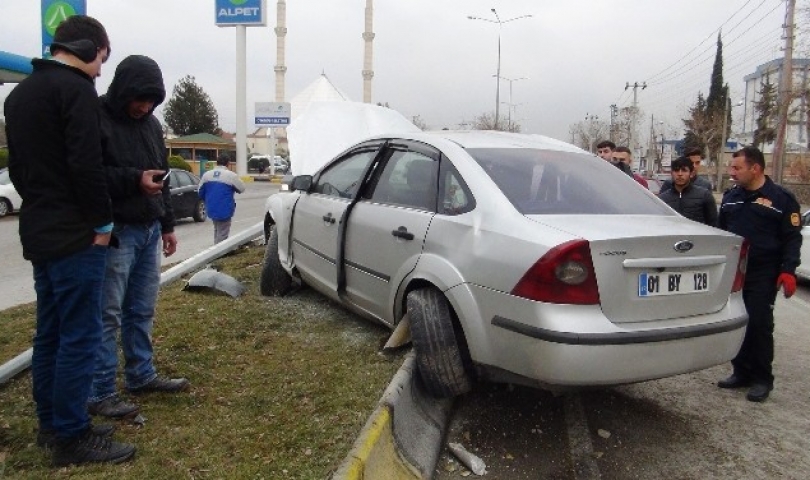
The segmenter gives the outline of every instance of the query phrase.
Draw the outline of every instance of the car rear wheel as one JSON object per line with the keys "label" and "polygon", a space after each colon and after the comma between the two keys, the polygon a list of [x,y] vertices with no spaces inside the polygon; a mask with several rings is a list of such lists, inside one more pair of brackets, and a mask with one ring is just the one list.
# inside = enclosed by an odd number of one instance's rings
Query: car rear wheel
{"label": "car rear wheel", "polygon": [[0,217],[3,217],[10,213],[12,209],[12,207],[10,203],[7,199],[1,198],[0,199]]}
{"label": "car rear wheel", "polygon": [[444,398],[463,394],[469,391],[472,385],[471,376],[465,367],[464,355],[466,352],[459,339],[463,342],[463,332],[455,329],[451,307],[442,293],[432,288],[423,288],[409,292],[407,299],[407,310],[410,318],[411,334],[420,375],[429,393],[437,397]]}
{"label": "car rear wheel", "polygon": [[194,208],[193,217],[194,221],[199,222],[203,222],[207,219],[207,215],[205,207],[204,201],[198,200]]}
{"label": "car rear wheel", "polygon": [[280,260],[278,252],[278,236],[276,227],[272,226],[270,229],[269,237],[266,243],[266,247],[263,265],[260,282],[260,291],[262,295],[269,296],[283,296],[291,290],[292,286],[292,278],[282,266]]}

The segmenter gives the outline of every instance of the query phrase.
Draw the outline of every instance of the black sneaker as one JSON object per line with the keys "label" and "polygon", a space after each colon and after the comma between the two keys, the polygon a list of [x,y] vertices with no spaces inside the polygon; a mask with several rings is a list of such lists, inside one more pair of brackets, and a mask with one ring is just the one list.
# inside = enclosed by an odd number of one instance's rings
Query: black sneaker
{"label": "black sneaker", "polygon": [[157,376],[153,380],[142,386],[135,388],[128,388],[128,392],[136,395],[154,392],[173,393],[184,391],[188,389],[191,383],[185,378],[169,379],[171,378]]}
{"label": "black sneaker", "polygon": [[108,437],[95,434],[89,426],[83,433],[76,437],[65,439],[57,439],[54,443],[52,461],[54,467],[62,467],[70,465],[78,465],[90,463],[120,463],[131,459],[134,455],[136,450],[134,445],[115,441]]}
{"label": "black sneaker", "polygon": [[98,402],[87,402],[88,414],[96,416],[101,416],[116,419],[120,419],[133,417],[137,415],[139,411],[139,405],[122,400],[117,394]]}
{"label": "black sneaker", "polygon": [[[48,449],[53,448],[56,438],[56,431],[52,429],[47,429],[43,430],[40,430],[37,435],[36,442],[37,446]],[[105,437],[110,437],[115,430],[115,425],[109,424],[91,425],[89,426],[94,434]]]}

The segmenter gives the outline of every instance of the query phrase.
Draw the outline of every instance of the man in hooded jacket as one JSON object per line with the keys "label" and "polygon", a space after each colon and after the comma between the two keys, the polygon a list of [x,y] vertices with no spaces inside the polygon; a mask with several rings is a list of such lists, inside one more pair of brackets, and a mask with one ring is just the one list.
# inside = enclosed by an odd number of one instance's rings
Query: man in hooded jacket
{"label": "man in hooded jacket", "polygon": [[177,242],[174,232],[175,221],[171,203],[168,178],[162,179],[169,170],[162,128],[153,111],[166,98],[161,70],[155,61],[145,56],[133,55],[124,59],[118,66],[107,93],[100,98],[103,164],[113,209],[114,226],[113,235],[120,245],[108,251],[103,293],[103,325],[102,344],[97,354],[92,393],[88,401],[88,410],[91,414],[115,418],[130,417],[138,414],[139,406],[121,399],[116,391],[116,375],[118,363],[116,338],[119,328],[125,363],[125,388],[132,394],[152,392],[178,392],[188,388],[189,382],[184,378],[170,379],[158,375],[153,363],[152,330],[160,276],[160,247],[165,256],[175,253]]}

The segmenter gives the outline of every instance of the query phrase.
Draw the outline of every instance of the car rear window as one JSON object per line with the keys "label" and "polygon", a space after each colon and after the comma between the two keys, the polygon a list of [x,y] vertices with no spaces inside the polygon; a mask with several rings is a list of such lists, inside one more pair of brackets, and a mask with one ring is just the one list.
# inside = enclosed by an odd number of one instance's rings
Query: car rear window
{"label": "car rear window", "polygon": [[482,148],[467,150],[521,214],[606,214],[675,215],[672,211],[629,176],[611,164],[597,157],[584,154],[532,149],[510,148]]}

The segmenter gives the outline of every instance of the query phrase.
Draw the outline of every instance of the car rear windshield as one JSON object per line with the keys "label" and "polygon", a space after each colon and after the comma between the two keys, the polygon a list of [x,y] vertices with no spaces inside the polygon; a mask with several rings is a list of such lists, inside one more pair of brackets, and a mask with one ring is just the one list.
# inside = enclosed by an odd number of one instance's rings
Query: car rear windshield
{"label": "car rear windshield", "polygon": [[509,148],[478,148],[466,150],[486,172],[521,214],[589,214],[676,215],[665,204],[650,194],[631,177],[608,162],[597,157],[585,154],[533,149]]}

